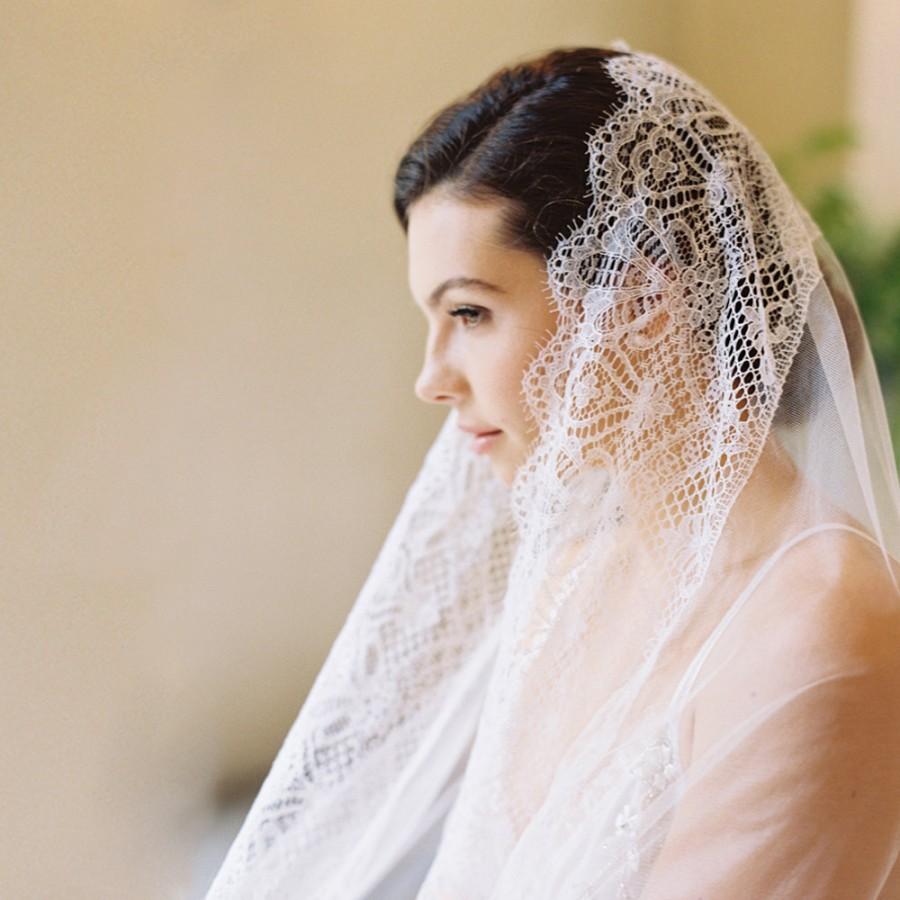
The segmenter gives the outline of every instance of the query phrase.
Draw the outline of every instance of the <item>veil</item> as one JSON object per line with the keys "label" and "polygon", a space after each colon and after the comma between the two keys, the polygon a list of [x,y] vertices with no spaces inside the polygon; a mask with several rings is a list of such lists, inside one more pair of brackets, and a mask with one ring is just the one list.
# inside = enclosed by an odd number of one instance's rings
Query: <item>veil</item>
{"label": "veil", "polygon": [[521,395],[539,428],[535,444],[508,489],[467,446],[452,410],[434,441],[340,633],[207,895],[219,898],[584,900],[676,898],[900,898],[900,491],[879,381],[851,288],[829,245],[748,130],[701,86],[670,63],[618,41],[605,66],[624,99],[586,138],[590,208],[548,259],[548,301],[556,305],[560,326],[525,372]]}

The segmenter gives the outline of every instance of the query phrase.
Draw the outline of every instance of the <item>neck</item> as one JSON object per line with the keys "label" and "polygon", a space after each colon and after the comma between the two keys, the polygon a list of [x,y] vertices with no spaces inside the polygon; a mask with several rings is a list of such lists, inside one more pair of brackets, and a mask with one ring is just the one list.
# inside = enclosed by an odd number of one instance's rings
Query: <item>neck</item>
{"label": "neck", "polygon": [[[710,561],[708,576],[712,578],[721,577],[755,560],[770,551],[773,544],[791,525],[791,519],[802,506],[796,502],[797,492],[803,490],[804,482],[786,450],[771,435],[765,443],[755,466],[729,512]],[[639,485],[632,485],[629,491],[634,510],[651,509],[649,517],[638,514],[632,519],[631,539],[651,555],[657,553],[657,543],[650,535],[658,534],[661,521],[678,527],[679,519],[671,511],[678,508],[678,494],[670,495],[662,506],[641,491]]]}
{"label": "neck", "polygon": [[712,558],[709,573],[713,577],[732,571],[765,555],[787,530],[801,505],[795,502],[798,493],[803,489],[804,481],[786,450],[770,435],[751,474],[730,510]]}

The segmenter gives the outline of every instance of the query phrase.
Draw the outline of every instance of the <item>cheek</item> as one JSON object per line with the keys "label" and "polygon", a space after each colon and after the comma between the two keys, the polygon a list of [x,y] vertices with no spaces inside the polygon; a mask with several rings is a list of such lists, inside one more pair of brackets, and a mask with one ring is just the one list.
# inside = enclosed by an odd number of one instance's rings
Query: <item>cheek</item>
{"label": "cheek", "polygon": [[484,372],[486,388],[489,392],[496,416],[498,427],[516,433],[521,433],[526,429],[528,420],[522,396],[522,379],[533,354],[528,354],[528,347],[512,346]]}

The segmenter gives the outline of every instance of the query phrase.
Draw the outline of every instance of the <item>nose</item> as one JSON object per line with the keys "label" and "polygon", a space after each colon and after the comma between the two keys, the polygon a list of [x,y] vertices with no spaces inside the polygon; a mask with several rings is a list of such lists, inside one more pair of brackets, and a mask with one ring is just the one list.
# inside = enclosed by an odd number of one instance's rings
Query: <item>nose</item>
{"label": "nose", "polygon": [[460,399],[465,389],[465,382],[460,372],[441,355],[429,350],[426,354],[423,366],[415,382],[414,389],[416,396],[424,402],[433,403],[454,403]]}

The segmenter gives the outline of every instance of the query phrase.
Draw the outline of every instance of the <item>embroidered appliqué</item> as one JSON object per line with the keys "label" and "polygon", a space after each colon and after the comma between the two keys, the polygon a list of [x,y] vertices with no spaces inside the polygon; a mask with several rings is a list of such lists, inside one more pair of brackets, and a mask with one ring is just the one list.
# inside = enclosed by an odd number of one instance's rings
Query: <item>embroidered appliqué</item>
{"label": "embroidered appliqu\u00e9", "polygon": [[639,793],[635,801],[624,804],[615,821],[616,833],[626,840],[625,861],[616,900],[637,900],[629,887],[630,882],[639,869],[641,860],[637,837],[641,819],[646,808],[674,779],[677,773],[671,740],[668,736],[664,736],[646,748],[628,770],[637,778]]}

